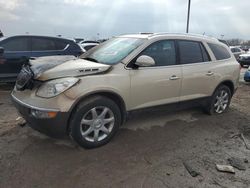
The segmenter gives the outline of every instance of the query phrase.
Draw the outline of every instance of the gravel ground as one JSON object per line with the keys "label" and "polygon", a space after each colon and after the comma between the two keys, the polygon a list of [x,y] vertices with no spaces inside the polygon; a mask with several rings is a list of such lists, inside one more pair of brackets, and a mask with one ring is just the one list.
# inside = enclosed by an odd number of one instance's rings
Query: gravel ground
{"label": "gravel ground", "polygon": [[[61,140],[52,139],[33,130],[27,126],[21,127],[22,122],[11,102],[9,87],[1,85],[0,99],[0,187],[26,187],[115,187],[188,187],[250,187],[250,150],[247,150],[239,134],[244,134],[246,140],[250,142],[250,84],[242,82],[233,98],[230,110],[225,114],[217,116],[209,116],[205,114],[198,108],[171,112],[167,110],[149,111],[134,113],[112,141],[108,144],[98,149],[87,150],[80,148],[69,139]],[[235,169],[235,174],[216,171],[215,164],[228,164],[228,157],[235,157],[243,161],[243,165],[247,169],[242,171]],[[201,174],[193,178],[184,167],[183,162],[187,163],[196,171]]]}

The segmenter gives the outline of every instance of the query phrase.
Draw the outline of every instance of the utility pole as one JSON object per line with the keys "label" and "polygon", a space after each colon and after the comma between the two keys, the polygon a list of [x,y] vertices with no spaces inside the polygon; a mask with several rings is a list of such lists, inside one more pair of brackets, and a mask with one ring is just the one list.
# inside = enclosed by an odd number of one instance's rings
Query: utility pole
{"label": "utility pole", "polygon": [[186,32],[187,34],[189,31],[189,22],[190,14],[190,10],[191,0],[188,0],[188,10],[187,19]]}

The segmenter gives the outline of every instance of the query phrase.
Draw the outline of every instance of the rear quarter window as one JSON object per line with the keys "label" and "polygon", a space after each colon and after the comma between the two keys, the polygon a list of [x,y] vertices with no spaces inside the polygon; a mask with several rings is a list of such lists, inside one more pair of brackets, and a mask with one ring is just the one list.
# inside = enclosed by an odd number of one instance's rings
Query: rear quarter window
{"label": "rear quarter window", "polygon": [[55,40],[56,50],[64,50],[69,43],[67,41],[59,40]]}
{"label": "rear quarter window", "polygon": [[219,60],[229,59],[231,56],[227,49],[224,47],[223,46],[211,43],[208,43],[208,45],[212,51],[216,59]]}

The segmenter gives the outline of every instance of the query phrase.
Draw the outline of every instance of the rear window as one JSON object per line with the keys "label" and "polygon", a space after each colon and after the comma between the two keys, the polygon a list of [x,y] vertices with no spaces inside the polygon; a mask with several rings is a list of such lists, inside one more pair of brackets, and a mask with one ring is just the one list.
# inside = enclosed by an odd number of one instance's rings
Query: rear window
{"label": "rear window", "polygon": [[66,41],[56,40],[55,39],[56,50],[64,50],[65,48],[68,44]]}
{"label": "rear window", "polygon": [[224,47],[216,44],[208,43],[208,45],[212,51],[214,55],[217,60],[222,60],[230,58],[231,56],[227,49]]}

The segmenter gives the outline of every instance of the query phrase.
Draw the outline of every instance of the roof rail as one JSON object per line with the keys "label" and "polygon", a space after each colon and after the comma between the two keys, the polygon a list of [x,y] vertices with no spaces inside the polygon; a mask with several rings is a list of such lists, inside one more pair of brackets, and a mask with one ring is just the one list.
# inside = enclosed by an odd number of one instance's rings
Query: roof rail
{"label": "roof rail", "polygon": [[139,32],[139,34],[146,35],[151,35],[155,33],[151,32]]}
{"label": "roof rail", "polygon": [[159,33],[154,33],[150,35],[150,37],[162,35],[167,35],[174,34],[178,35],[191,36],[199,37],[204,38],[212,39],[218,41],[218,39],[214,37],[212,37],[205,35],[200,34],[188,33],[171,33],[165,32],[161,32]]}

